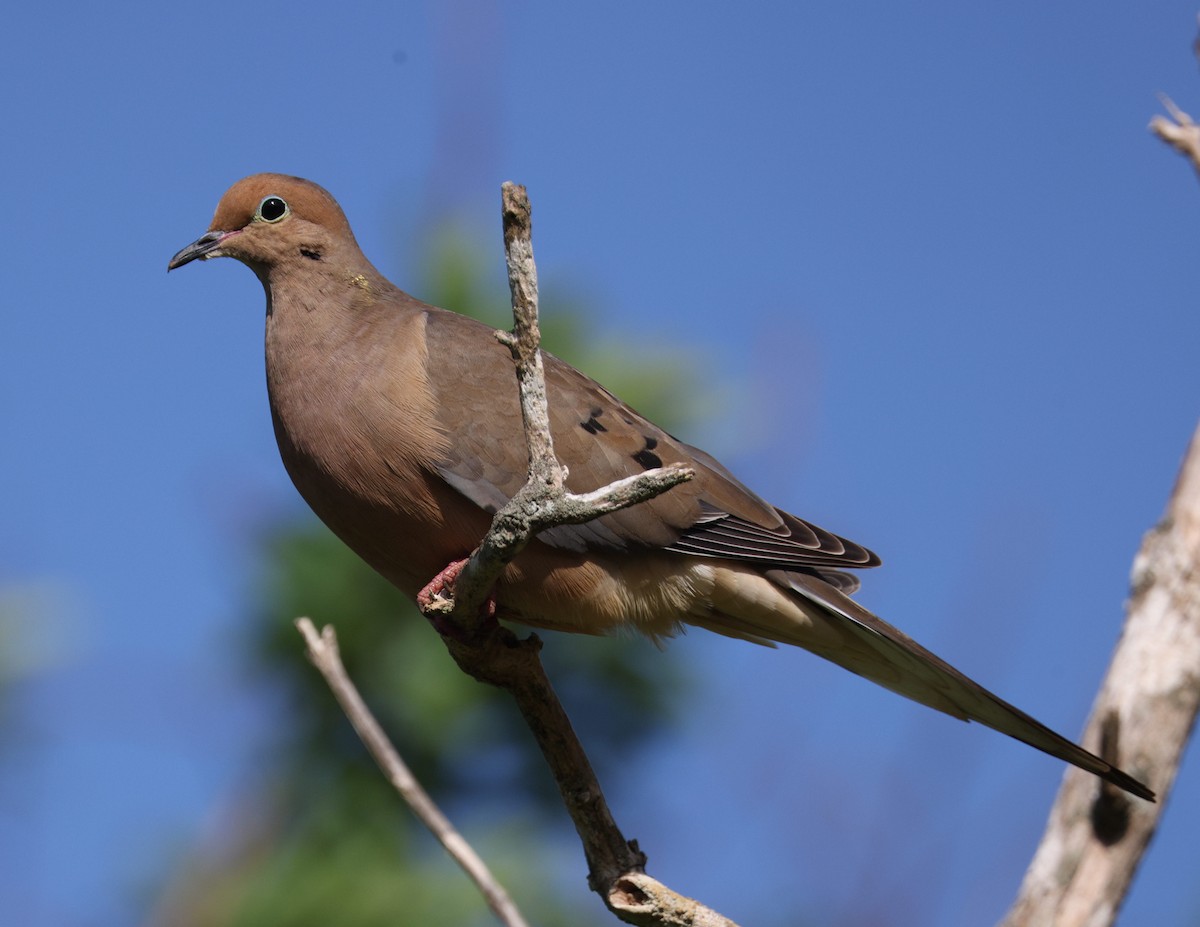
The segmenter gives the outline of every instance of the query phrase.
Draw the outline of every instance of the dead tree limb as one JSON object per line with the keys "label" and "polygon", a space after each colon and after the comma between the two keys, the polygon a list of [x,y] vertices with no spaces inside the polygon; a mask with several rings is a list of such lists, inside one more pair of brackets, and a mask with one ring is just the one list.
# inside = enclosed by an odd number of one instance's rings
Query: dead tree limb
{"label": "dead tree limb", "polygon": [[1137,868],[1159,822],[1200,706],[1200,429],[1193,438],[1162,521],[1148,533],[1134,562],[1125,626],[1083,735],[1082,744],[1140,777],[1159,794],[1158,804],[1134,800],[1075,768],[1068,769],[1041,842],[1003,927],[1104,927],[1114,922]]}
{"label": "dead tree limb", "polygon": [[[1200,708],[1200,429],[1196,430],[1162,519],[1146,536],[1134,563],[1125,625],[1085,731],[1082,744],[1121,765],[1151,785],[1160,796],[1157,804],[1132,801],[1109,787],[1069,769],[1050,815],[1045,833],[1002,927],[1106,927],[1114,922],[1145,851],[1157,827]],[[1156,114],[1148,125],[1152,132],[1184,156],[1200,175],[1200,127],[1164,94],[1161,99],[1171,118]],[[1193,48],[1200,56],[1200,39]]]}
{"label": "dead tree limb", "polygon": [[[1146,536],[1134,563],[1125,626],[1088,722],[1082,744],[1140,777],[1158,792],[1158,804],[1131,801],[1111,787],[1069,769],[1050,815],[1045,833],[1002,927],[1104,927],[1114,922],[1145,851],[1157,827],[1200,707],[1200,429],[1196,430],[1162,520]],[[1170,116],[1154,115],[1148,128],[1187,158],[1200,175],[1200,127],[1164,94],[1162,101]],[[1200,41],[1193,47],[1200,56]]]}

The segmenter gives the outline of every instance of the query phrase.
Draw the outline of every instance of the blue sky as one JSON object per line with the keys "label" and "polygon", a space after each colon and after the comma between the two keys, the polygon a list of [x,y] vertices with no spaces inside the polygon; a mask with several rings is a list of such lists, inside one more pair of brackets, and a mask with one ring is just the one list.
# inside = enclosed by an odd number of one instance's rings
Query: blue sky
{"label": "blue sky", "polygon": [[[688,438],[712,450],[771,501],[879,550],[886,566],[867,577],[862,600],[970,674],[1068,735],[1079,731],[1119,627],[1132,554],[1161,512],[1200,406],[1200,322],[1194,285],[1200,190],[1188,166],[1144,130],[1161,90],[1200,115],[1194,4],[728,4],[370,3],[343,4],[18,5],[0,35],[4,197],[0,417],[7,440],[0,462],[0,582],[10,630],[24,641],[14,736],[1,767],[0,896],[7,923],[128,924],[157,864],[209,835],[247,778],[268,711],[229,652],[254,574],[253,526],[300,504],[276,459],[263,390],[261,288],[233,261],[166,276],[166,259],[203,231],[224,188],[247,173],[268,169],[308,176],[335,192],[373,261],[402,286],[416,278],[421,229],[447,210],[498,243],[498,184],[511,178],[531,189],[539,269],[587,294],[603,338],[680,345],[702,357],[717,401]],[[768,651],[695,633],[678,643],[702,680],[682,729],[612,790],[617,814],[651,854],[652,873],[748,924],[786,910],[836,925],[876,910],[892,924],[951,925],[994,922],[1014,893],[1060,779],[1061,765],[992,732],[947,720],[795,651]],[[1184,923],[1200,916],[1192,836],[1200,820],[1193,754],[1127,908],[1125,923]]]}

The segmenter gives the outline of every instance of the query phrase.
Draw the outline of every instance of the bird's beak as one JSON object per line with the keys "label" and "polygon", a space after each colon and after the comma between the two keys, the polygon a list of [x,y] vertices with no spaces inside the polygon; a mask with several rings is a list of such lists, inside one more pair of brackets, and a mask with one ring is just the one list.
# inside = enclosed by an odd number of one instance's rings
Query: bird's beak
{"label": "bird's beak", "polygon": [[168,265],[168,271],[176,269],[197,259],[205,259],[222,256],[218,250],[221,243],[236,232],[220,230],[210,230],[195,241],[182,249],[171,259]]}

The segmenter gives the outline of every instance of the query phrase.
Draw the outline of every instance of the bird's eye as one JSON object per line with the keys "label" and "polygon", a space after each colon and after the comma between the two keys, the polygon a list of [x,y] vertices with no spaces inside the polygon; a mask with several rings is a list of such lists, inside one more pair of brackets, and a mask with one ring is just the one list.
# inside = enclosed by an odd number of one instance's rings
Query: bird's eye
{"label": "bird's eye", "polygon": [[286,216],[290,211],[286,202],[278,196],[267,196],[260,202],[255,217],[269,223],[277,222]]}

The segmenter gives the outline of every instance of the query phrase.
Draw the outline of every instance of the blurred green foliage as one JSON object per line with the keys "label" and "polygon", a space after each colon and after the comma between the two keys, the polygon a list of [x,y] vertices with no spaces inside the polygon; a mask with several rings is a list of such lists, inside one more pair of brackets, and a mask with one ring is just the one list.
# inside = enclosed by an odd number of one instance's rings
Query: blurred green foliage
{"label": "blurred green foliage", "polygon": [[[463,675],[415,608],[312,518],[274,527],[265,534],[265,570],[257,619],[248,623],[245,643],[253,673],[279,692],[279,724],[272,742],[264,745],[261,775],[220,846],[185,862],[174,875],[153,923],[177,925],[253,925],[263,927],[482,924],[493,922],[476,891],[419,826],[378,772],[319,676],[304,658],[294,619],[301,614],[336,627],[344,661],[361,692],[415,774],[493,867],[529,919],[539,925],[611,923],[598,900],[559,891],[553,880],[565,872],[578,874],[572,888],[580,889],[587,870],[548,771],[508,697]],[[548,634],[544,660],[603,783],[617,783],[621,768],[667,725],[686,683],[676,661],[641,638],[604,639]],[[542,287],[544,346],[600,379],[637,407],[670,428],[688,416],[687,357],[606,349],[587,333],[582,310],[549,286]],[[430,239],[426,281],[414,291],[428,301],[507,327],[512,325],[502,275],[487,273],[494,264],[461,233],[448,228]]]}

